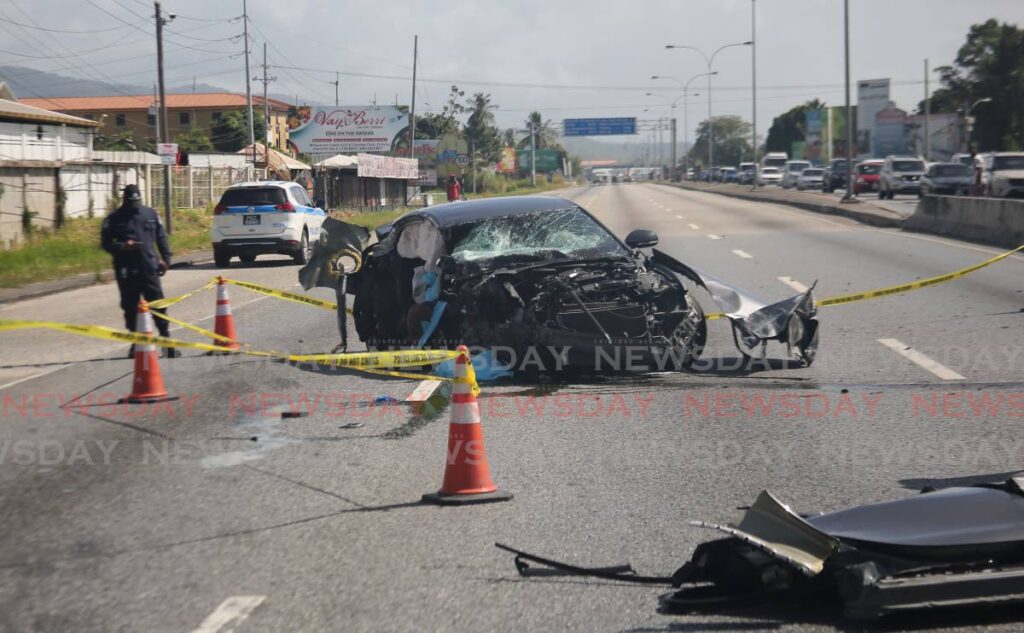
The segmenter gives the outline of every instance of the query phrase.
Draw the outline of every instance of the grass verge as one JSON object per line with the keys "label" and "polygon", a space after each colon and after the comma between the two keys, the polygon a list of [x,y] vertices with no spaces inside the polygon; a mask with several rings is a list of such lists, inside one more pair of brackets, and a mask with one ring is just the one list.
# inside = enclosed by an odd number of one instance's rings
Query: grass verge
{"label": "grass verge", "polygon": [[[98,273],[111,267],[111,257],[100,248],[100,238],[101,218],[72,218],[59,230],[36,229],[32,236],[6,250],[0,250],[0,287],[19,287],[30,283],[61,278],[83,273]],[[208,209],[192,210],[185,209],[174,211],[174,233],[170,237],[171,250],[177,254],[209,247],[212,211]]]}

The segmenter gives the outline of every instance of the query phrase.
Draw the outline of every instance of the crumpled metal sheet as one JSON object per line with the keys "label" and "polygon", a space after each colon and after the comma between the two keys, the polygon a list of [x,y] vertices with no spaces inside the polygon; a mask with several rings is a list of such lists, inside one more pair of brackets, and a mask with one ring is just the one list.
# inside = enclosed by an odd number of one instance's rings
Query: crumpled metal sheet
{"label": "crumpled metal sheet", "polygon": [[766,491],[762,491],[753,505],[744,513],[736,524],[726,526],[691,520],[690,525],[714,529],[738,538],[774,557],[788,563],[807,576],[812,577],[822,572],[826,560],[839,548],[839,541],[804,520]]}
{"label": "crumpled metal sheet", "polygon": [[339,265],[339,259],[347,252],[353,252],[360,256],[365,248],[369,245],[370,233],[368,229],[333,218],[328,216],[323,223],[319,240],[314,245],[313,255],[308,263],[299,270],[298,278],[304,289],[316,287],[337,288],[340,276],[344,272]]}

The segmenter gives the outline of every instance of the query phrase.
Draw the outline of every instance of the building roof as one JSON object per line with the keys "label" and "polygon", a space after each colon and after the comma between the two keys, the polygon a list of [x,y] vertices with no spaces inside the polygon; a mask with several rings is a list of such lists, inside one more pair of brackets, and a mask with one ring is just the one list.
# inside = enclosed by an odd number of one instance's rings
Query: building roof
{"label": "building roof", "polygon": [[[295,170],[309,170],[311,166],[296,159],[273,148],[269,148],[269,167],[276,169]],[[256,143],[256,154],[257,162],[264,162],[264,154],[267,149],[262,143]],[[236,152],[239,154],[246,155],[253,155],[253,146],[250,145]]]}
{"label": "building roof", "polygon": [[[106,112],[121,110],[147,110],[155,101],[154,95],[143,95],[127,96],[116,95],[110,96],[28,98],[21,99],[20,103],[49,110],[83,112],[89,111]],[[246,97],[242,94],[221,92],[217,93],[183,93],[166,95],[167,107],[172,110],[179,109],[222,108],[227,109],[246,107]],[[272,109],[279,110],[287,110],[291,106],[287,103],[273,99],[267,99]],[[253,107],[262,107],[263,103],[262,97],[253,96]]]}
{"label": "building roof", "polygon": [[358,165],[358,157],[349,155],[339,154],[315,164],[315,167],[323,169],[345,169],[356,168]]}
{"label": "building roof", "polygon": [[56,112],[26,104],[22,102],[0,99],[0,121],[11,121],[37,123],[64,124],[79,127],[98,127],[98,123],[85,119]]}

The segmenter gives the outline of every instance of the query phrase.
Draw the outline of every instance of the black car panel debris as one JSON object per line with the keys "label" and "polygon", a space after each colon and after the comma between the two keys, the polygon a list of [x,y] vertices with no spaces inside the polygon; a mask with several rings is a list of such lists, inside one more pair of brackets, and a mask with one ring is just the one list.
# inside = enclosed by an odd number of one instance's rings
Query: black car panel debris
{"label": "black car panel debris", "polygon": [[[299,273],[304,288],[322,284],[353,296],[352,313],[359,338],[371,348],[468,346],[495,350],[515,372],[531,359],[548,371],[573,366],[613,371],[633,369],[634,360],[644,370],[676,370],[690,367],[699,358],[706,342],[707,326],[703,310],[684,285],[686,279],[707,290],[732,324],[736,344],[745,355],[772,339],[788,345],[792,356],[810,365],[817,343],[816,312],[810,290],[769,306],[656,250],[649,256],[638,250],[656,245],[657,234],[639,228],[623,242],[578,204],[558,197],[524,196],[449,203],[411,212],[376,230],[377,242],[369,245],[369,232],[338,220],[325,220],[322,239],[315,246],[313,261]],[[356,263],[337,264],[343,254],[351,259],[351,251],[359,251]],[[339,296],[339,310],[347,303]]]}
{"label": "black car panel debris", "polygon": [[[924,491],[908,498],[859,506],[831,513],[800,516],[765,490],[734,524],[719,525],[692,520],[691,525],[719,530],[729,536],[698,545],[690,559],[665,582],[679,589],[659,597],[659,611],[671,615],[733,608],[769,601],[773,604],[816,605],[840,604],[845,618],[870,621],[891,614],[926,609],[1024,603],[1024,476],[1018,475],[1005,481]],[[524,576],[523,560],[544,565],[565,573],[632,582],[657,583],[659,577],[636,576],[630,566],[621,571],[568,565],[497,545],[517,555],[517,569]]]}

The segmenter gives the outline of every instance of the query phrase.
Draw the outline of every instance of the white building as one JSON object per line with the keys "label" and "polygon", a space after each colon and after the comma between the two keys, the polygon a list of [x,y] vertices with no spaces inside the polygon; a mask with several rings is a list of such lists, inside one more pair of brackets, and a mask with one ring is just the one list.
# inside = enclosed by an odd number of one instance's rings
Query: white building
{"label": "white building", "polygon": [[102,152],[93,150],[93,139],[100,124],[86,119],[49,111],[0,97],[0,200],[0,249],[22,239],[26,222],[38,227],[54,227],[64,218],[93,215],[101,218],[114,207],[125,184],[138,184],[143,192],[151,166],[160,164],[159,157],[141,152]]}

